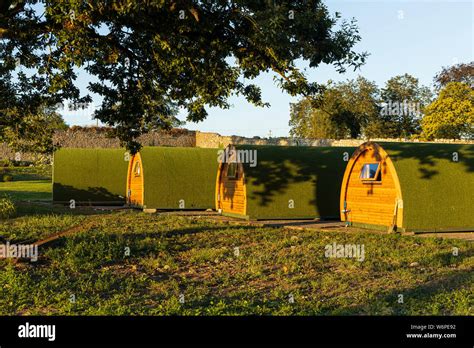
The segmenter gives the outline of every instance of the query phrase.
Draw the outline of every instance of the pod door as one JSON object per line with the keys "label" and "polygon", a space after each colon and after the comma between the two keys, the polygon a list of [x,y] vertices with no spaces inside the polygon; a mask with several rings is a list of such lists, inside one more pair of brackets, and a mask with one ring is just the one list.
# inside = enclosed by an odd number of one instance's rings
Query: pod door
{"label": "pod door", "polygon": [[241,163],[222,163],[219,167],[218,180],[216,194],[216,208],[223,213],[231,214],[244,215],[246,214],[246,192],[243,167]]}
{"label": "pod door", "polygon": [[361,147],[354,155],[350,161],[346,170],[341,192],[341,220],[353,223],[382,226],[401,226],[402,218],[402,204],[400,187],[395,169],[391,160],[383,149],[376,145],[372,144],[370,145]]}
{"label": "pod door", "polygon": [[142,207],[144,204],[144,187],[143,168],[140,154],[135,154],[130,161],[128,170],[127,191],[127,203],[133,206]]}

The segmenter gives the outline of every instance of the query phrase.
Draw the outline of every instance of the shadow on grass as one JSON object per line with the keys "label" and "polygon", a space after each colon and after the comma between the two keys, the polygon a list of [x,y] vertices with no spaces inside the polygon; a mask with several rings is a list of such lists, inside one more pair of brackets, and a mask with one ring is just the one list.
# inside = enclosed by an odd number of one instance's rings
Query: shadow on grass
{"label": "shadow on grass", "polygon": [[[75,200],[76,204],[80,203],[94,205],[121,205],[125,204],[125,197],[109,191],[109,189],[104,187],[88,187],[87,189],[74,187],[70,185],[63,185],[59,183],[53,183],[53,194],[52,198],[54,203],[64,203],[68,204],[71,200]],[[122,195],[126,195],[124,191]]]}
{"label": "shadow on grass", "polygon": [[94,209],[93,207],[85,206],[76,206],[76,208],[72,209],[67,205],[54,205],[50,203],[28,202],[16,202],[17,213],[16,217],[30,216],[51,215],[53,214],[58,215],[100,215],[109,214],[110,211]]}
{"label": "shadow on grass", "polygon": [[[392,304],[391,309],[393,310],[392,315],[404,315],[411,314],[410,305],[406,305],[407,301],[415,301],[420,304],[416,308],[423,308],[423,303],[429,304],[433,304],[433,297],[444,292],[448,292],[474,284],[474,273],[470,270],[454,270],[439,278],[433,279],[417,285],[399,288],[386,292],[376,297],[369,303],[363,304],[353,307],[337,310],[337,315],[369,314],[373,314],[377,309],[377,305],[385,303]],[[469,249],[465,252],[460,252],[458,256],[454,256],[451,252],[437,254],[424,262],[425,265],[436,265],[441,268],[461,263],[466,259],[474,256],[474,249]],[[398,304],[399,295],[403,295],[405,304]],[[449,303],[440,303],[440,305],[449,305]],[[428,315],[437,313],[425,313]]]}
{"label": "shadow on grass", "polygon": [[168,231],[158,230],[154,231],[142,232],[138,232],[136,233],[132,231],[122,233],[121,235],[132,240],[137,239],[143,239],[149,237],[155,237],[170,238],[179,237],[187,235],[192,235],[208,231],[218,230],[223,228],[213,227],[206,227],[202,226],[204,227],[188,228],[171,229]]}
{"label": "shadow on grass", "polygon": [[12,197],[13,201],[17,202],[28,201],[40,201],[51,202],[52,198],[52,194],[49,192],[29,191],[13,190],[9,190],[4,192],[6,194],[11,197]]}

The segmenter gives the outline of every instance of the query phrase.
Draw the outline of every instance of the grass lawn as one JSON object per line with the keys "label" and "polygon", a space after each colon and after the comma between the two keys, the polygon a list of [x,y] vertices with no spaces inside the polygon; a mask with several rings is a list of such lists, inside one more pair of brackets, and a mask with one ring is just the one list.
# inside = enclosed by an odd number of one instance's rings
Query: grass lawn
{"label": "grass lawn", "polygon": [[[281,228],[230,225],[205,218],[150,214],[133,211],[101,212],[88,208],[70,208],[50,205],[50,168],[14,168],[14,182],[0,183],[0,190],[11,194],[17,206],[16,218],[0,221],[0,242],[29,243],[75,226],[81,226],[80,230],[40,249],[40,261],[29,263],[0,259],[0,315],[26,314],[107,315],[317,315],[474,315],[474,244],[468,241],[359,232],[292,230]],[[362,262],[349,258],[329,258],[325,256],[325,247],[333,243],[363,245],[366,255]]]}
{"label": "grass lawn", "polygon": [[32,181],[20,181],[4,182],[0,182],[0,192],[11,196],[14,201],[28,201],[47,200],[51,200],[51,182],[48,180],[36,180]]}
{"label": "grass lawn", "polygon": [[[13,263],[9,260],[0,260],[0,315],[26,314],[105,315],[251,315],[376,315],[474,315],[474,245],[467,241],[369,233],[349,233],[329,231],[301,231],[250,226],[236,226],[213,222],[203,218],[149,214],[133,211],[123,211],[97,215],[86,215],[84,211],[54,210],[33,216],[21,216],[1,224],[0,235],[17,242],[31,240],[80,224],[88,227],[40,250],[41,259],[35,263]],[[332,243],[365,245],[365,259],[361,262],[354,259],[325,257],[325,246]],[[458,256],[453,255],[453,247],[459,248]]]}
{"label": "grass lawn", "polygon": [[9,182],[0,182],[0,194],[7,194],[15,201],[32,201],[45,200],[50,201],[52,198],[52,188],[50,167],[39,168],[35,167],[15,167],[9,170],[9,172],[13,177],[13,181]]}

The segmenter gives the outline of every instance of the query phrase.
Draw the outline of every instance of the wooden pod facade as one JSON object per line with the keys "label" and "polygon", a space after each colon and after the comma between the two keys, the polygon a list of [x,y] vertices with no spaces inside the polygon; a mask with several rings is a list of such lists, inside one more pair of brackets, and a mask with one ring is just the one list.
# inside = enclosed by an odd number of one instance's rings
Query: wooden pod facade
{"label": "wooden pod facade", "polygon": [[347,162],[355,148],[341,147],[250,146],[229,146],[226,150],[228,159],[219,164],[216,185],[216,209],[220,211],[225,215],[254,220],[275,219],[290,219],[339,218],[339,198],[342,178]]}
{"label": "wooden pod facade", "polygon": [[126,198],[125,182],[127,177],[128,159],[128,152],[124,149],[80,148],[62,148],[54,152],[53,163],[53,202],[61,204],[70,204],[72,199],[76,204],[99,205],[121,205],[125,204]]}
{"label": "wooden pod facade", "polygon": [[172,210],[189,209],[205,209],[214,208],[215,181],[218,164],[217,159],[217,149],[166,147],[144,147],[140,152],[132,156],[129,163],[126,183],[127,203],[133,206],[149,209],[168,209]]}
{"label": "wooden pod facade", "polygon": [[474,231],[474,215],[471,210],[474,203],[474,145],[412,143],[378,143],[368,142],[361,145],[354,153],[347,165],[342,182],[340,201],[340,216],[342,221],[346,221],[352,225],[380,229],[395,229],[401,231]]}

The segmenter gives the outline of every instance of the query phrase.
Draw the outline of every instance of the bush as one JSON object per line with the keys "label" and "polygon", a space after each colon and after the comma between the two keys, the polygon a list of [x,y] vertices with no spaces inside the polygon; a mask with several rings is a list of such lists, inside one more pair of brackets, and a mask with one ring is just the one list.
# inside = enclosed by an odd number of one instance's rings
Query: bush
{"label": "bush", "polygon": [[2,196],[4,197],[0,197],[0,219],[6,219],[15,215],[16,211],[15,205],[14,204],[10,197],[6,195]]}
{"label": "bush", "polygon": [[9,159],[1,159],[0,162],[0,168],[6,167],[10,167],[13,166],[13,165]]}
{"label": "bush", "polygon": [[4,174],[6,175],[3,175],[2,180],[3,178],[3,182],[9,182],[13,180],[13,176],[8,174]]}
{"label": "bush", "polygon": [[5,181],[5,178],[6,176],[8,181],[8,176],[12,176],[10,174],[10,169],[6,167],[0,167],[0,181]]}

